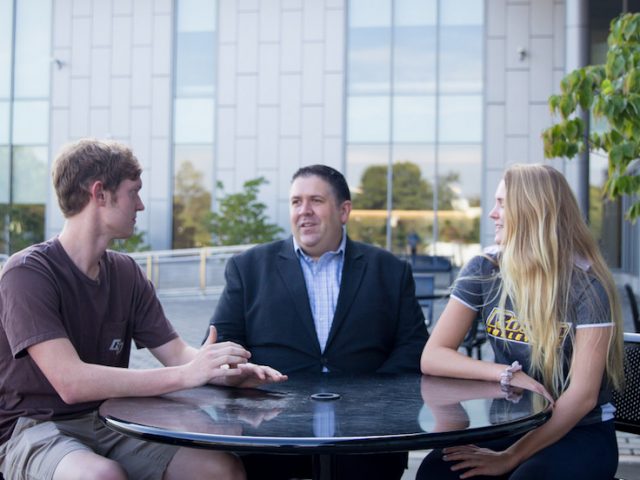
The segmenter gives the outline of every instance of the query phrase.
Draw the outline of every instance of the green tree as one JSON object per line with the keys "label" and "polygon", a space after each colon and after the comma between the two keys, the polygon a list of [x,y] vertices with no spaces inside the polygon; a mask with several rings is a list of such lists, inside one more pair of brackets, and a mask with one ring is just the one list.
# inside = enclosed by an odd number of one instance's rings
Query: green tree
{"label": "green tree", "polygon": [[138,231],[136,228],[131,236],[125,239],[119,239],[113,240],[110,244],[109,248],[116,251],[125,252],[137,252],[146,251],[150,250],[150,246],[146,244],[144,238],[146,234],[144,231]]}
{"label": "green tree", "polygon": [[[552,113],[560,113],[561,121],[543,132],[545,157],[572,157],[588,148],[592,150],[601,150],[607,153],[609,167],[608,176],[603,192],[611,199],[626,195],[637,195],[640,191],[640,178],[636,160],[640,157],[640,14],[625,14],[611,21],[606,64],[586,66],[570,73],[561,80],[561,94],[549,97],[549,105]],[[591,110],[596,118],[606,118],[607,126],[603,133],[593,132],[586,138],[584,121],[574,114],[580,111],[587,112]],[[627,213],[627,219],[636,219],[640,214],[640,201],[637,196]]]}
{"label": "green tree", "polygon": [[[432,188],[429,182],[422,178],[419,166],[411,162],[406,161],[393,164],[392,194],[393,208],[398,209],[416,210],[427,209],[432,203]],[[359,209],[386,209],[387,203],[387,177],[388,167],[384,165],[372,165],[366,169],[362,175],[360,193],[353,198],[353,207]]]}
{"label": "green tree", "polygon": [[181,166],[175,178],[175,185],[173,207],[173,248],[184,248],[199,247],[211,245],[211,238],[208,226],[211,221],[211,193],[206,190],[203,185],[203,174],[195,168],[190,161],[184,161]]}
{"label": "green tree", "polygon": [[[245,181],[242,192],[224,195],[219,201],[219,213],[212,213],[209,231],[213,234],[214,245],[235,245],[267,242],[276,239],[283,230],[277,225],[268,223],[265,211],[267,206],[257,200],[259,190],[261,185],[266,184],[267,180],[263,177]],[[221,181],[217,184],[219,191],[225,190]]]}
{"label": "green tree", "polygon": [[[404,210],[428,210],[433,209],[433,185],[427,180],[422,178],[422,173],[418,165],[409,161],[404,161],[393,164],[392,195],[393,209]],[[388,167],[384,165],[373,165],[366,169],[361,177],[360,193],[354,196],[353,205],[355,209],[386,209],[387,203],[387,175]],[[459,181],[459,174],[452,172],[439,178],[438,185],[438,207],[445,210],[452,209],[452,201],[458,197],[455,191],[451,188],[451,184]]]}

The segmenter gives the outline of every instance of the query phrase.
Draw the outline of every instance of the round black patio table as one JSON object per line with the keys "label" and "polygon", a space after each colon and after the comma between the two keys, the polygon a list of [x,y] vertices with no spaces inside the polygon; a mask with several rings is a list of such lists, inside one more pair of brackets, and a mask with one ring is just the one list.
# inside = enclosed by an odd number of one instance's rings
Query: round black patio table
{"label": "round black patio table", "polygon": [[347,376],[328,374],[293,376],[285,383],[249,389],[208,386],[176,392],[157,397],[109,399],[100,406],[100,416],[108,427],[125,434],[148,440],[184,446],[243,452],[314,454],[314,478],[332,479],[332,455],[340,454],[392,452],[431,448],[478,442],[526,432],[544,423],[550,415],[550,406],[544,398],[530,391],[503,391],[498,383],[422,376],[418,374],[400,375],[369,375]]}

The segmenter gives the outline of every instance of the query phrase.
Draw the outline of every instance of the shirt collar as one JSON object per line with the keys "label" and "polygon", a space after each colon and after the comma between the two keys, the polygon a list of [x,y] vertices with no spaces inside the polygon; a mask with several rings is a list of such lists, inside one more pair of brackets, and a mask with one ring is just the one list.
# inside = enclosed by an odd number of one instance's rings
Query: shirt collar
{"label": "shirt collar", "polygon": [[[340,254],[344,255],[346,244],[346,228],[344,225],[342,228],[342,238],[337,250],[325,252],[321,257],[328,253],[336,255]],[[299,256],[300,256],[308,261],[312,261],[312,258],[306,254],[298,244],[296,240],[295,236],[292,236],[294,252]]]}

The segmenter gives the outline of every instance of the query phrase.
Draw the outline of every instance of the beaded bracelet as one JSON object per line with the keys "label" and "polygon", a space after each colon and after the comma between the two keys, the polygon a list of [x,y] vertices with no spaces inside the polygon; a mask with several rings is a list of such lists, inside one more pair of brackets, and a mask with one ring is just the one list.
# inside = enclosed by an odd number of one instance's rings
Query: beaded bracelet
{"label": "beaded bracelet", "polygon": [[500,375],[500,384],[503,386],[509,386],[514,373],[518,372],[518,371],[522,370],[522,367],[518,361],[514,361],[511,365],[504,370]]}

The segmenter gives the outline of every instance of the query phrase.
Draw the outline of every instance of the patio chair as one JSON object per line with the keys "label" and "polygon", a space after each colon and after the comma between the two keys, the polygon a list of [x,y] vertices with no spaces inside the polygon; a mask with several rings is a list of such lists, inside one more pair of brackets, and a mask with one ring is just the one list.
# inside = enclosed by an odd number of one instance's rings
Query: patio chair
{"label": "patio chair", "polygon": [[415,293],[419,304],[425,313],[425,322],[427,327],[431,326],[433,319],[433,313],[435,289],[435,277],[432,275],[421,273],[414,273]]}
{"label": "patio chair", "polygon": [[635,333],[640,333],[640,316],[637,302],[635,294],[630,284],[625,284],[624,288],[625,288],[628,298],[632,315],[633,325],[634,325]]}
{"label": "patio chair", "polygon": [[625,360],[624,368],[626,381],[625,388],[620,392],[614,392],[613,397],[613,402],[616,406],[615,419],[615,426],[618,431],[636,434],[640,434],[640,334],[636,333],[625,333],[624,338]]}
{"label": "patio chair", "polygon": [[481,346],[487,341],[486,329],[480,314],[474,320],[470,329],[466,335],[461,346],[466,349],[468,357],[471,357],[475,348],[476,353],[476,357],[478,360],[482,360]]}
{"label": "patio chair", "polygon": [[613,401],[616,407],[615,420],[616,429],[620,431],[636,434],[640,434],[640,334],[634,333],[624,333],[625,363],[624,367],[626,382],[625,388],[620,392],[614,392]]}

